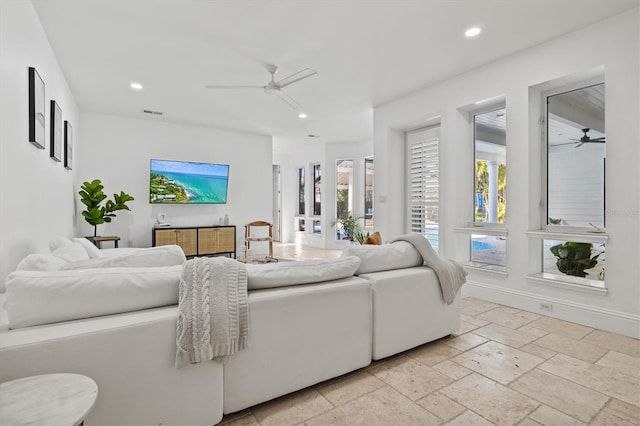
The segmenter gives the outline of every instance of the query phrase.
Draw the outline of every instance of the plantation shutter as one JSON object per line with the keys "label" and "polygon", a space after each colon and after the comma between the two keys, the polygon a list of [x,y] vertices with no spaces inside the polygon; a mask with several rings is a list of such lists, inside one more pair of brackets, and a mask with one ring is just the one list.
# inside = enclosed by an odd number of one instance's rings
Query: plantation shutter
{"label": "plantation shutter", "polygon": [[438,228],[439,202],[439,144],[440,130],[439,126],[406,133],[407,151],[408,194],[407,195],[409,216],[408,221],[408,232],[420,233],[427,237],[436,251],[438,250],[439,235]]}

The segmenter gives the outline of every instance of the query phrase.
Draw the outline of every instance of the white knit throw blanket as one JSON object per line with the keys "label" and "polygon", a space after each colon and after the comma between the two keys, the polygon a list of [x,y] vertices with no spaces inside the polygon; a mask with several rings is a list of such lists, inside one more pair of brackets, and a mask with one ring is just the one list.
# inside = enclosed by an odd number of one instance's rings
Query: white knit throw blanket
{"label": "white knit throw blanket", "polygon": [[419,252],[423,258],[425,265],[433,269],[439,281],[444,300],[448,304],[452,304],[459,290],[466,281],[466,273],[460,264],[452,260],[445,259],[436,252],[435,252],[430,243],[422,234],[413,233],[409,233],[393,239],[388,242],[405,241],[411,243]]}
{"label": "white knit throw blanket", "polygon": [[199,257],[184,262],[179,291],[179,308],[177,324],[177,346],[175,364],[176,368],[220,357],[234,354],[248,346],[248,311],[247,274],[245,265],[233,259],[222,257]]}

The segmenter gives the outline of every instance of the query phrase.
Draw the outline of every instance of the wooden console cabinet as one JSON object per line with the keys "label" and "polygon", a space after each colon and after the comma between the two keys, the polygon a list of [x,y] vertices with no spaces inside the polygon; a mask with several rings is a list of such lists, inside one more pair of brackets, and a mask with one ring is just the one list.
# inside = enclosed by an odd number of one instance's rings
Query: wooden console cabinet
{"label": "wooden console cabinet", "polygon": [[171,245],[179,245],[183,250],[186,256],[203,256],[210,255],[227,254],[231,257],[236,258],[236,227],[232,225],[230,226],[188,227],[157,227],[153,229],[152,240],[152,246]]}

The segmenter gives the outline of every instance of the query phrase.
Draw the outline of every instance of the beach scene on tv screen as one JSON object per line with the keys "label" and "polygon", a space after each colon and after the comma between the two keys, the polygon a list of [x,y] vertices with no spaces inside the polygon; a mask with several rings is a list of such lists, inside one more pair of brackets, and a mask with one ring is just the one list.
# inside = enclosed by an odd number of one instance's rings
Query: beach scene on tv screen
{"label": "beach scene on tv screen", "polygon": [[150,175],[150,203],[173,204],[215,204],[226,203],[227,195],[229,165],[161,160],[151,160]]}

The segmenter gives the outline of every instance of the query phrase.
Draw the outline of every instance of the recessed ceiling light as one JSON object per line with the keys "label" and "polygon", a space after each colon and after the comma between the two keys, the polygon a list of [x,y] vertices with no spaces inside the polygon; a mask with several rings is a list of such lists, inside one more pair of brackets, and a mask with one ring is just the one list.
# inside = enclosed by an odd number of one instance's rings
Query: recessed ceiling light
{"label": "recessed ceiling light", "polygon": [[307,114],[305,113],[299,113],[298,116],[301,119],[307,118]]}
{"label": "recessed ceiling light", "polygon": [[466,37],[471,38],[476,36],[480,34],[481,32],[481,28],[477,27],[473,27],[468,29],[464,33]]}
{"label": "recessed ceiling light", "polygon": [[131,89],[136,90],[142,90],[143,88],[142,84],[141,84],[137,82],[132,82],[130,85]]}

